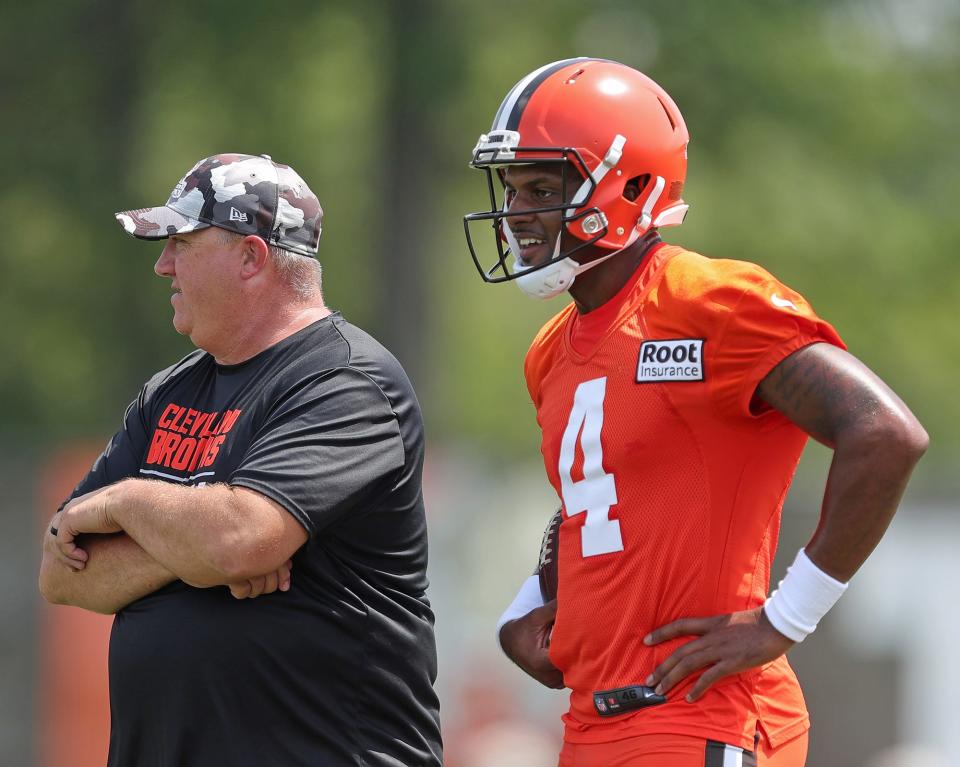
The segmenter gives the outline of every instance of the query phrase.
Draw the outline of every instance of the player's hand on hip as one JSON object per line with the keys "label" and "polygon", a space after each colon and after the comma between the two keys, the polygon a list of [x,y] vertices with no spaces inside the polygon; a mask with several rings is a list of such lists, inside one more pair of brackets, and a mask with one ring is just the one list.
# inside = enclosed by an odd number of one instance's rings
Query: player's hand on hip
{"label": "player's hand on hip", "polygon": [[511,660],[529,675],[545,686],[555,689],[564,689],[563,673],[552,664],[548,654],[550,637],[556,614],[557,603],[555,599],[542,606],[536,608],[522,617],[508,622],[501,628],[499,637],[503,650]]}
{"label": "player's hand on hip", "polygon": [[657,667],[644,683],[654,687],[658,693],[664,694],[695,672],[706,669],[686,696],[688,703],[698,700],[710,686],[723,677],[766,664],[783,654],[793,646],[794,642],[776,630],[768,621],[761,607],[752,610],[704,618],[683,618],[654,630],[643,640],[646,645],[656,645],[668,640],[684,636],[696,636],[700,637],[681,646]]}
{"label": "player's hand on hip", "polygon": [[50,531],[56,530],[56,541],[59,558],[75,570],[83,569],[88,558],[87,552],[76,544],[77,536],[86,533],[120,533],[122,529],[111,516],[109,498],[112,486],[108,486],[74,498],[64,506]]}
{"label": "player's hand on hip", "polygon": [[289,590],[291,582],[292,561],[288,560],[279,569],[270,573],[233,584],[229,584],[231,595],[237,599],[254,598],[264,594],[269,594],[278,590],[285,592]]}

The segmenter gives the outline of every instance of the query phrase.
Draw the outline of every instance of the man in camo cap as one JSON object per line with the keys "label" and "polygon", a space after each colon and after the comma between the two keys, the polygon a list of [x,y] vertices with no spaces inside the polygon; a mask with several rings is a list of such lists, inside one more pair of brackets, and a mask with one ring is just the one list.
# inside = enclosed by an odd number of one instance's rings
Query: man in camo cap
{"label": "man in camo cap", "polygon": [[166,205],[116,213],[125,231],[141,239],[166,241],[154,272],[171,280],[174,327],[199,349],[151,378],[126,410],[123,426],[52,520],[43,548],[39,587],[47,600],[116,615],[110,643],[111,766],[168,767],[298,765],[441,765],[433,616],[426,595],[426,534],[421,482],[424,445],[420,408],[402,367],[380,344],[324,305],[316,258],[323,211],[315,195],[292,169],[263,155],[220,154],[201,161],[175,186]]}
{"label": "man in camo cap", "polygon": [[321,231],[322,210],[318,200],[298,174],[288,166],[273,162],[269,155],[221,154],[201,160],[174,188],[165,206],[120,212],[115,216],[128,233],[143,239],[161,239],[211,226],[215,226],[244,235],[257,235],[266,242],[303,255],[316,255]]}

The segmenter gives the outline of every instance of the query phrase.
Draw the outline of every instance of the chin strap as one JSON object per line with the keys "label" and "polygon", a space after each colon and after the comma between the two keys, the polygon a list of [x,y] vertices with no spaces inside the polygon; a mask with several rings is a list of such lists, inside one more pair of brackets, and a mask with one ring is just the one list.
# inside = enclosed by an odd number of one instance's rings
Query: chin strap
{"label": "chin strap", "polygon": [[[582,264],[569,257],[556,261],[536,270],[521,274],[514,280],[522,291],[533,297],[545,300],[556,296],[569,289],[578,275],[600,264],[617,255],[635,243],[642,233],[636,230],[630,236],[624,246],[601,257]],[[515,258],[515,272],[526,272],[534,268]],[[558,254],[560,237],[558,235],[554,258]]]}

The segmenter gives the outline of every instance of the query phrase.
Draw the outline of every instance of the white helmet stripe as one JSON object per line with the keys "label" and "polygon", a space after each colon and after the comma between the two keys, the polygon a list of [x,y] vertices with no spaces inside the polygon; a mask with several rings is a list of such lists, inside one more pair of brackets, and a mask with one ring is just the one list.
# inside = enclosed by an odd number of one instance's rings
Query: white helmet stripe
{"label": "white helmet stripe", "polygon": [[592,60],[587,57],[578,57],[549,63],[530,73],[514,86],[502,103],[494,119],[491,132],[500,130],[515,129],[519,122],[519,114],[515,118],[513,113],[522,96],[526,95],[528,99],[537,85],[556,70],[578,61]]}

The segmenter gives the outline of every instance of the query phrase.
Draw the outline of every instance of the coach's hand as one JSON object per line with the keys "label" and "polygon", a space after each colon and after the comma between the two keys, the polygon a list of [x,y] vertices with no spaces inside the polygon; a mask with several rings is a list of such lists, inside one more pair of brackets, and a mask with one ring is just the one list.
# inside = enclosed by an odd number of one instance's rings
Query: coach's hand
{"label": "coach's hand", "polygon": [[51,533],[57,529],[56,541],[60,559],[75,570],[83,569],[88,558],[88,553],[77,545],[76,540],[79,535],[86,533],[113,533],[123,531],[111,515],[110,498],[115,486],[107,486],[80,496],[67,503],[52,523]]}
{"label": "coach's hand", "polygon": [[681,646],[656,668],[644,683],[655,687],[657,693],[664,694],[684,679],[702,669],[706,669],[686,697],[687,702],[697,701],[714,682],[725,676],[766,664],[788,651],[795,643],[776,630],[767,619],[761,607],[752,610],[704,618],[683,618],[656,629],[644,638],[644,643],[650,646],[683,636],[696,636],[700,637]]}
{"label": "coach's hand", "polygon": [[230,593],[237,599],[254,598],[264,594],[269,594],[278,590],[284,592],[290,590],[292,561],[288,559],[278,570],[267,574],[233,584],[229,584]]}
{"label": "coach's hand", "polygon": [[548,656],[549,640],[556,614],[557,603],[555,599],[543,606],[536,608],[523,617],[508,622],[501,628],[499,638],[503,649],[507,656],[525,672],[545,686],[555,689],[564,689],[563,673],[553,665]]}

